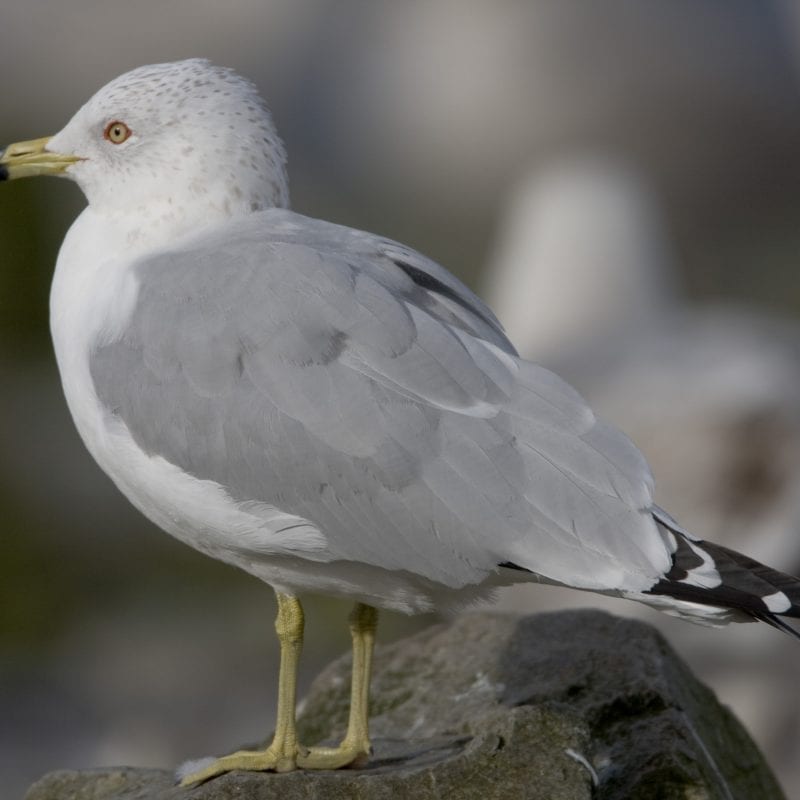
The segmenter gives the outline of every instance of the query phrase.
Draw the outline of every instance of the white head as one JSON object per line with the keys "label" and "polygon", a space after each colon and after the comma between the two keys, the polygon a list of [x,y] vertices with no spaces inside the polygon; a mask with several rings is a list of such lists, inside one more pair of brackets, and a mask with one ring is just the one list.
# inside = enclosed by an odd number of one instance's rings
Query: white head
{"label": "white head", "polygon": [[274,206],[285,207],[289,204],[285,152],[269,114],[254,85],[231,70],[213,65],[203,58],[170,63],[144,66],[123,74],[99,90],[45,146],[47,152],[79,158],[62,172],[76,181],[97,213],[123,212],[156,206],[197,209],[194,213],[230,217]]}

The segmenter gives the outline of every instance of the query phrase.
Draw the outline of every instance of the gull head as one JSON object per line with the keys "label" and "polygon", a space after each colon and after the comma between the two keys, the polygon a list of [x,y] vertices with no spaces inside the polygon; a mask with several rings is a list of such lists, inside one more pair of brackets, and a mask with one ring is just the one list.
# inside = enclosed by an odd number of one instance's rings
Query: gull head
{"label": "gull head", "polygon": [[123,213],[152,208],[195,209],[195,214],[229,217],[289,204],[285,152],[269,113],[255,86],[230,69],[218,67],[201,58],[170,63],[144,66],[121,75],[99,90],[55,136],[11,145],[0,156],[0,179],[52,173],[76,180],[97,213]]}

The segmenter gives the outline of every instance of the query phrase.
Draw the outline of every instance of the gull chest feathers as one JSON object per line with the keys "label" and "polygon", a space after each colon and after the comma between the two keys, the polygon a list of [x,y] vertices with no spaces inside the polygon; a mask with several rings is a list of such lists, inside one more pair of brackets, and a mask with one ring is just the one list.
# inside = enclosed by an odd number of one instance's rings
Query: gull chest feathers
{"label": "gull chest feathers", "polygon": [[89,353],[96,342],[119,337],[130,317],[138,297],[138,284],[132,271],[129,249],[124,233],[87,207],[72,225],[60,249],[50,293],[50,322],[55,351],[68,404],[81,434],[93,452],[100,446],[102,427],[97,413],[98,403],[89,372]]}

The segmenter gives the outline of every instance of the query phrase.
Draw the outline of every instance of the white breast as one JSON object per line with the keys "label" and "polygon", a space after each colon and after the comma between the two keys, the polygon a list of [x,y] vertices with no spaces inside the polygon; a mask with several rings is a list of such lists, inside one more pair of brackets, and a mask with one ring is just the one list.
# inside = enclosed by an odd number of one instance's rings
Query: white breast
{"label": "white breast", "polygon": [[88,355],[91,343],[101,339],[110,339],[119,333],[129,321],[137,299],[138,287],[132,271],[127,268],[134,253],[129,253],[124,239],[116,228],[87,207],[70,228],[60,250],[51,289],[50,302],[50,323],[56,356],[67,401],[78,430],[95,458],[103,448],[104,431],[102,417],[89,372]]}

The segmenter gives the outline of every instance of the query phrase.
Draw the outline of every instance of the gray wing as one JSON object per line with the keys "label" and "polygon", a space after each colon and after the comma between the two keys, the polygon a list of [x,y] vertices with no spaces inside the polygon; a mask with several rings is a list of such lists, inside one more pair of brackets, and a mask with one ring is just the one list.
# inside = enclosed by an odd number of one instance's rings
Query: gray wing
{"label": "gray wing", "polygon": [[200,478],[217,481],[239,502],[261,501],[313,522],[328,538],[328,557],[405,570],[454,587],[473,582],[500,564],[512,562],[554,581],[600,589],[646,589],[668,566],[668,555],[648,511],[651,504],[650,474],[641,456],[622,434],[597,422],[580,397],[554,374],[517,358],[500,325],[485,305],[449,273],[411,250],[380,238],[281,211],[270,211],[226,228],[223,234],[136,264],[140,293],[129,326],[119,340],[97,346],[91,356],[91,372],[100,401],[127,426],[138,445]]}

